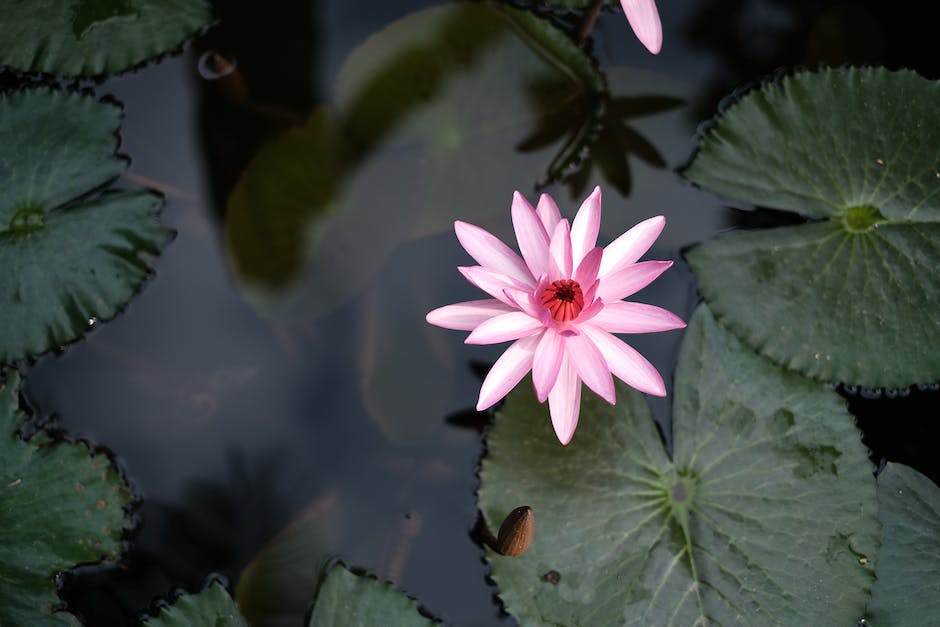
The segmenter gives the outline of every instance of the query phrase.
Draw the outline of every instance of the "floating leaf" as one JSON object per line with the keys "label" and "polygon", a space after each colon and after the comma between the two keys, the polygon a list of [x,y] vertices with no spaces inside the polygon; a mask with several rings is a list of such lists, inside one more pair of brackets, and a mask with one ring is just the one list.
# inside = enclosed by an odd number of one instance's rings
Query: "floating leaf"
{"label": "floating leaf", "polygon": [[794,75],[748,94],[722,114],[703,138],[697,155],[683,174],[692,181],[730,197],[823,220],[800,226],[734,234],[704,243],[687,254],[704,297],[719,319],[741,338],[774,361],[815,378],[870,387],[898,387],[940,379],[940,353],[931,347],[940,325],[940,183],[940,82],[926,80],[911,71],[891,72],[881,69],[833,69]]}
{"label": "floating leaf", "polygon": [[171,605],[163,608],[158,616],[144,621],[143,625],[150,627],[248,627],[248,624],[223,586],[216,581],[199,593],[182,595]]}
{"label": "floating leaf", "polygon": [[873,587],[868,612],[871,624],[881,627],[930,624],[940,617],[940,489],[926,477],[909,467],[898,464],[888,464],[878,479],[879,516],[882,523],[882,545],[876,559],[876,581]]}
{"label": "floating leaf", "polygon": [[34,71],[66,76],[107,74],[123,71],[151,58],[173,50],[210,20],[207,6],[198,0],[31,0],[27,2],[17,2],[15,7],[6,7],[4,18],[0,23],[0,64],[24,71]]}
{"label": "floating leaf", "polygon": [[55,574],[79,564],[116,559],[120,553],[122,532],[131,525],[124,509],[133,502],[129,489],[113,464],[104,454],[92,454],[86,445],[80,443],[54,442],[41,430],[25,442],[17,432],[18,426],[26,417],[19,409],[17,390],[20,377],[13,371],[6,371],[7,380],[0,388],[0,625],[69,625],[78,622],[70,614],[56,611],[61,604],[56,591]]}
{"label": "floating leaf", "polygon": [[833,624],[851,624],[862,615],[873,578],[871,559],[879,548],[874,479],[856,428],[838,396],[822,385],[781,369],[746,349],[702,307],[692,316],[680,356],[674,412],[674,460],[667,458],[642,395],[620,385],[616,407],[588,393],[584,397],[578,431],[569,447],[561,447],[554,436],[546,407],[538,404],[531,389],[516,389],[496,416],[481,471],[480,506],[491,528],[519,503],[531,505],[539,522],[530,550],[518,558],[487,555],[507,610],[523,624],[603,625],[816,624],[820,615]]}
{"label": "floating leaf", "polygon": [[349,56],[338,77],[336,113],[318,108],[304,127],[293,129],[264,148],[246,170],[229,199],[226,229],[231,256],[247,299],[265,315],[285,319],[304,319],[336,309],[363,287],[404,241],[449,229],[457,218],[480,222],[494,213],[507,211],[514,189],[532,187],[543,174],[556,144],[526,155],[515,150],[527,130],[602,84],[596,69],[579,49],[548,22],[506,5],[464,3],[441,6],[413,13],[370,38]]}
{"label": "floating leaf", "polygon": [[5,330],[0,341],[0,364],[43,353],[82,336],[92,319],[109,319],[123,307],[150,272],[149,260],[158,253],[169,232],[160,226],[158,212],[163,200],[152,192],[106,192],[89,197],[79,198],[106,183],[124,171],[127,162],[115,154],[121,109],[82,95],[40,89],[17,92],[0,98],[0,133],[6,138],[0,149],[0,327]]}
{"label": "floating leaf", "polygon": [[355,575],[340,564],[332,567],[320,588],[314,608],[308,623],[308,627],[344,627],[350,625],[363,625],[428,626],[436,623],[421,615],[415,602],[404,594],[394,589],[391,584],[378,581],[372,577]]}

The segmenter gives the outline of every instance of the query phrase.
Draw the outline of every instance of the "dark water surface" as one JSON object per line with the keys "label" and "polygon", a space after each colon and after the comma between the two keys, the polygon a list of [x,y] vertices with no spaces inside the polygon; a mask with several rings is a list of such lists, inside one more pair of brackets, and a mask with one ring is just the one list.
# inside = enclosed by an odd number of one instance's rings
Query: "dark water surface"
{"label": "dark water surface", "polygon": [[[284,2],[277,10],[219,2],[220,24],[184,53],[103,84],[96,91],[117,97],[125,106],[121,151],[133,157],[127,184],[157,186],[168,196],[162,222],[179,233],[156,262],[156,275],[124,313],[60,355],[43,357],[28,373],[28,399],[65,429],[112,449],[143,500],[130,551],[119,568],[103,572],[93,569],[67,578],[63,597],[92,625],[132,624],[138,612],[176,587],[197,590],[211,572],[224,575],[233,584],[262,546],[299,517],[316,529],[295,547],[301,565],[309,555],[308,576],[325,553],[394,581],[435,615],[454,625],[511,624],[494,602],[481,549],[469,535],[476,517],[476,468],[483,446],[472,409],[479,389],[478,371],[494,361],[504,347],[465,347],[461,333],[428,328],[423,316],[432,307],[480,296],[455,270],[469,260],[448,228],[400,243],[363,288],[325,314],[289,323],[268,321],[247,303],[237,285],[225,239],[226,199],[239,174],[263,142],[304,120],[317,103],[333,99],[333,82],[348,52],[390,22],[434,2]],[[936,79],[937,54],[931,54],[921,2],[888,9],[883,3],[740,1],[661,2],[665,48],[656,58],[638,44],[619,10],[602,13],[589,46],[603,67],[632,68],[630,94],[682,97],[683,106],[631,119],[630,126],[660,152],[665,168],[630,156],[631,188],[627,198],[595,176],[604,187],[603,239],[610,240],[639,220],[663,213],[668,226],[646,258],[677,260],[677,265],[640,296],[687,318],[697,301],[693,277],[680,259],[680,249],[730,228],[775,224],[786,219],[771,212],[741,213],[680,181],[672,171],[690,157],[696,127],[714,112],[721,97],[782,67],[847,62],[912,67]],[[876,460],[885,455],[940,478],[934,456],[937,392],[916,390],[902,399],[849,397]],[[212,48],[238,60],[256,110],[241,109],[196,71],[200,51]],[[631,341],[664,374],[669,388],[682,333],[631,337]],[[519,179],[515,186],[487,190],[495,205],[483,224],[502,236],[509,233],[509,204],[514,187],[536,201],[532,179]],[[580,203],[558,184],[548,188],[569,218]],[[652,402],[658,421],[668,425],[669,399]],[[403,208],[385,207],[390,226]],[[368,191],[382,204],[382,185]],[[362,251],[348,250],[353,265]]]}

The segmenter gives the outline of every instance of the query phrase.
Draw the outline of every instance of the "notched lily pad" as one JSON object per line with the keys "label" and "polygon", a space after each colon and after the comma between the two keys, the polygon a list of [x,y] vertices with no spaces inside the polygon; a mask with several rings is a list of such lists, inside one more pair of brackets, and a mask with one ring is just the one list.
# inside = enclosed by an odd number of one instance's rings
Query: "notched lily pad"
{"label": "notched lily pad", "polygon": [[882,69],[830,69],[790,76],[746,95],[720,115],[703,137],[697,154],[682,175],[725,196],[822,220],[805,225],[734,234],[707,242],[689,251],[687,258],[698,278],[701,292],[719,319],[750,345],[778,363],[818,379],[868,387],[900,387],[940,379],[940,353],[932,348],[940,323],[940,181],[940,84],[908,71],[892,72]]}
{"label": "notched lily pad", "polygon": [[207,5],[199,0],[31,0],[27,2],[17,2],[15,7],[6,7],[0,26],[0,66],[5,65],[21,71],[43,72],[62,76],[97,75],[121,72],[151,58],[173,50],[209,21],[210,15]]}
{"label": "notched lily pad", "polygon": [[221,583],[216,581],[197,594],[184,594],[177,598],[172,605],[164,607],[158,616],[144,621],[143,625],[147,627],[248,627],[248,624]]}
{"label": "notched lily pad", "polygon": [[874,477],[858,433],[839,396],[822,385],[777,367],[749,350],[716,323],[710,311],[702,306],[691,319],[679,360],[674,407],[674,460],[668,459],[643,396],[622,386],[614,407],[590,394],[584,397],[578,431],[569,447],[561,447],[553,436],[547,409],[538,404],[530,388],[514,391],[496,416],[481,471],[480,506],[491,528],[521,502],[532,506],[539,523],[529,551],[517,559],[487,554],[506,609],[523,624],[732,625],[814,624],[821,615],[834,624],[853,624],[863,613],[874,576],[871,561],[879,546]]}
{"label": "notched lily pad", "polygon": [[878,480],[879,516],[882,523],[882,545],[876,559],[876,581],[873,587],[867,616],[873,626],[884,627],[930,624],[940,616],[940,488],[923,475],[907,466],[891,463],[883,470]]}
{"label": "notched lily pad", "polygon": [[116,559],[120,554],[122,532],[131,525],[125,510],[133,500],[127,485],[111,461],[104,454],[94,454],[82,443],[54,442],[41,430],[25,442],[16,430],[26,416],[19,410],[18,395],[19,376],[13,371],[6,371],[6,383],[0,386],[0,625],[77,624],[75,617],[61,610],[54,579],[56,574],[79,564]]}
{"label": "notched lily pad", "polygon": [[158,222],[162,197],[148,191],[107,191],[92,193],[122,173],[128,163],[115,153],[121,114],[119,107],[78,94],[38,89],[17,92],[0,97],[0,132],[6,139],[0,149],[0,327],[6,330],[0,338],[0,364],[43,353],[80,337],[93,321],[111,318],[124,306],[151,271],[149,263],[170,235]]}
{"label": "notched lily pad", "polygon": [[307,627],[343,627],[350,625],[430,626],[438,624],[421,614],[415,601],[393,588],[391,584],[379,581],[373,577],[356,575],[339,563],[331,568],[319,589],[314,607]]}

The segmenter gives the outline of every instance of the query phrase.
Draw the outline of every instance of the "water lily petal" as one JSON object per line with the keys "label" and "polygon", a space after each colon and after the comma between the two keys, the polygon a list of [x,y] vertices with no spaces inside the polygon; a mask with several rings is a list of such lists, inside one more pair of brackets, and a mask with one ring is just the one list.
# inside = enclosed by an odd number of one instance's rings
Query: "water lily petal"
{"label": "water lily petal", "polygon": [[604,356],[587,335],[582,334],[565,338],[565,353],[581,380],[592,390],[612,405],[617,401],[612,377]]}
{"label": "water lily petal", "polygon": [[520,339],[512,344],[507,349],[494,364],[485,378],[482,385],[476,408],[479,412],[486,409],[502,399],[521,379],[531,368],[535,348],[540,337],[536,335]]}
{"label": "water lily petal", "polygon": [[437,326],[449,329],[471,331],[483,322],[495,316],[513,311],[513,307],[494,299],[483,299],[472,301],[468,301],[445,306],[429,312],[426,317],[427,322]]}
{"label": "water lily petal", "polygon": [[510,289],[506,289],[504,293],[508,300],[512,303],[515,308],[520,310],[537,319],[541,320],[545,327],[550,323],[551,317],[549,310],[536,299],[530,290]]}
{"label": "water lily petal", "polygon": [[535,350],[532,370],[533,374],[533,381],[538,401],[543,402],[547,399],[551,390],[556,382],[564,355],[564,344],[561,336],[552,329],[548,329],[543,333]]}
{"label": "water lily petal", "polygon": [[601,190],[598,185],[588,198],[584,200],[575,217],[571,227],[571,239],[574,264],[579,264],[584,257],[596,244],[601,218]]}
{"label": "water lily petal", "polygon": [[578,324],[585,322],[593,318],[605,308],[605,303],[599,298],[597,298],[587,307],[583,309],[576,320]]}
{"label": "water lily petal", "polygon": [[474,260],[485,268],[502,273],[518,281],[531,286],[535,286],[535,279],[529,271],[524,261],[516,253],[500,240],[482,228],[462,221],[455,221],[455,231],[461,244]]}
{"label": "water lily petal", "polygon": [[672,265],[673,261],[646,261],[627,266],[602,278],[596,295],[607,303],[620,300],[640,290],[648,285]]}
{"label": "water lily petal", "polygon": [[616,301],[606,303],[602,311],[598,312],[592,320],[592,324],[612,333],[645,333],[666,331],[686,327],[685,322],[671,312],[656,306],[635,302]]}
{"label": "water lily petal", "polygon": [[492,317],[478,325],[464,341],[468,344],[494,344],[518,339],[533,334],[544,328],[542,322],[521,311],[514,311]]}
{"label": "water lily petal", "polygon": [[664,381],[655,367],[638,352],[620,339],[601,329],[590,324],[584,324],[579,327],[584,335],[593,342],[603,356],[610,371],[624,382],[640,391],[657,396],[666,396]]}
{"label": "water lily petal", "polygon": [[661,51],[663,37],[661,23],[657,8],[654,0],[621,0],[621,6],[635,34],[641,43],[653,54],[657,54]]}
{"label": "water lily petal", "polygon": [[556,226],[551,238],[550,247],[550,254],[551,260],[549,276],[549,281],[555,281],[561,279],[567,279],[571,277],[573,264],[572,255],[572,247],[569,226],[567,220],[561,220]]}
{"label": "water lily petal", "polygon": [[547,194],[542,194],[536,207],[536,211],[544,227],[547,234],[552,234],[557,225],[561,220],[560,212],[552,197]]}
{"label": "water lily petal", "polygon": [[514,229],[519,247],[525,262],[534,277],[538,277],[548,272],[549,236],[535,210],[518,191],[514,193],[511,212]]}
{"label": "water lily petal", "polygon": [[557,380],[548,397],[550,411],[552,423],[555,433],[562,445],[567,445],[570,441],[578,423],[581,397],[581,383],[574,368],[565,356],[562,362]]}
{"label": "water lily petal", "polygon": [[635,263],[642,255],[646,253],[661,233],[665,225],[665,217],[657,216],[639,223],[609,244],[604,250],[604,255],[599,274],[603,276]]}
{"label": "water lily petal", "polygon": [[480,266],[460,266],[458,269],[470,283],[481,289],[500,301],[515,308],[515,304],[508,298],[505,293],[507,289],[526,289],[525,285],[501,273],[496,272]]}
{"label": "water lily petal", "polygon": [[583,290],[592,285],[597,279],[598,272],[602,261],[604,250],[599,247],[595,247],[586,254],[578,265],[572,278],[580,285]]}

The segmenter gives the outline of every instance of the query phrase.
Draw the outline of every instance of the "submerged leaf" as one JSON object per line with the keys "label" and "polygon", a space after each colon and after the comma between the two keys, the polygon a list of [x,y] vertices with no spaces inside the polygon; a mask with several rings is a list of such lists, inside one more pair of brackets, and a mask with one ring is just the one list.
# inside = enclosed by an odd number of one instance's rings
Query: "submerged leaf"
{"label": "submerged leaf", "polygon": [[39,89],[0,96],[0,131],[6,139],[0,149],[0,281],[0,328],[6,329],[0,340],[0,364],[36,355],[81,337],[91,322],[112,318],[127,302],[151,271],[149,264],[169,234],[160,224],[158,214],[163,199],[146,191],[126,192],[108,191],[92,197],[82,196],[104,185],[124,170],[127,162],[115,154],[121,109],[82,95]]}
{"label": "submerged leaf", "polygon": [[265,545],[242,571],[235,592],[235,599],[253,627],[294,627],[301,623],[317,591],[322,572],[332,557],[338,542],[342,511],[336,495],[331,493],[311,503],[280,533]]}
{"label": "submerged leaf", "polygon": [[879,516],[882,523],[882,545],[875,562],[877,579],[873,587],[868,612],[871,624],[883,627],[930,624],[940,616],[940,488],[915,470],[901,464],[888,464],[878,478]]}
{"label": "submerged leaf", "polygon": [[42,430],[25,442],[16,431],[26,416],[19,410],[18,395],[19,376],[7,370],[7,380],[0,388],[0,625],[76,624],[75,618],[68,613],[55,611],[61,606],[56,590],[55,577],[57,573],[80,564],[116,559],[120,554],[122,532],[131,525],[125,510],[133,501],[128,487],[111,461],[105,455],[92,453],[84,443],[53,442]]}
{"label": "submerged leaf", "polygon": [[216,581],[199,593],[181,595],[170,605],[163,608],[158,616],[144,621],[143,625],[147,627],[248,627],[248,624],[222,585]]}
{"label": "submerged leaf", "polygon": [[940,108],[940,82],[925,80],[913,72],[878,69],[829,69],[814,73],[800,73],[747,94],[722,114],[703,138],[698,152],[683,174],[692,181],[727,196],[766,207],[788,210],[825,221],[798,226],[734,234],[704,243],[687,254],[703,295],[717,317],[741,338],[774,361],[818,379],[868,387],[899,387],[940,379],[940,354],[932,345],[940,325],[940,183]]}
{"label": "submerged leaf", "polygon": [[320,588],[314,608],[307,625],[311,627],[344,627],[350,625],[430,626],[436,623],[420,614],[416,603],[404,594],[394,589],[391,584],[379,581],[372,577],[356,575],[348,570],[340,563],[331,568]]}
{"label": "submerged leaf", "polygon": [[107,74],[123,71],[151,58],[173,50],[210,20],[210,12],[201,0],[30,0],[5,9],[0,25],[0,63],[18,70],[41,72],[66,76]]}
{"label": "submerged leaf", "polygon": [[834,624],[850,624],[861,617],[873,578],[871,560],[879,544],[872,471],[853,421],[836,394],[817,383],[782,370],[746,349],[702,307],[692,316],[680,356],[674,412],[674,460],[668,459],[642,396],[623,387],[613,408],[593,395],[585,396],[578,433],[568,448],[557,445],[545,407],[537,404],[530,390],[515,390],[495,418],[481,472],[480,506],[491,527],[522,501],[539,513],[539,531],[528,553],[513,559],[488,554],[505,608],[523,624],[600,625],[815,624],[821,615]]}
{"label": "submerged leaf", "polygon": [[528,130],[596,87],[600,78],[585,55],[548,22],[507,5],[456,3],[414,12],[374,35],[348,57],[337,80],[335,110],[317,109],[305,126],[291,130],[262,149],[244,173],[228,202],[227,239],[240,283],[250,302],[267,316],[285,320],[305,319],[335,310],[365,286],[403,242],[449,229],[457,218],[478,222],[503,208],[515,189],[536,185],[555,147],[549,140],[542,151],[524,155],[515,149]]}

